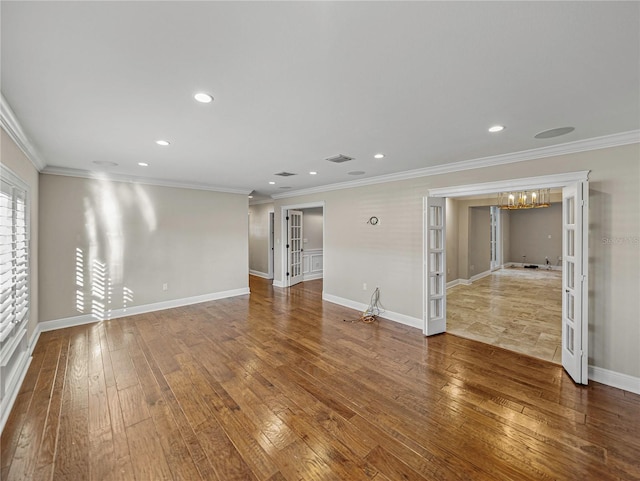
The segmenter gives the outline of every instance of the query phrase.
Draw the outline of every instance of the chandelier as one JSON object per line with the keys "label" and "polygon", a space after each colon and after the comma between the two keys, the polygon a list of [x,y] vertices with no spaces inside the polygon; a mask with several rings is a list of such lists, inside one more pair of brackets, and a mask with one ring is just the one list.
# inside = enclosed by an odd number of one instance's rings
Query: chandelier
{"label": "chandelier", "polygon": [[500,192],[498,195],[498,207],[501,209],[515,210],[516,209],[525,209],[549,207],[551,205],[550,200],[550,189],[535,189],[537,190],[520,191]]}

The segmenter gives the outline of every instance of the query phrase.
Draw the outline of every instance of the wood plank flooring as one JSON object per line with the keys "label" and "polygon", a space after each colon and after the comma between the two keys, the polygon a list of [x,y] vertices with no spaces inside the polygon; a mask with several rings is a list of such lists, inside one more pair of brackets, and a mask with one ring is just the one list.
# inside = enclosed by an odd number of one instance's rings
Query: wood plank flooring
{"label": "wood plank flooring", "polygon": [[562,271],[516,268],[506,268],[494,272],[470,285],[459,285],[447,290],[447,329],[449,333],[501,347],[524,354],[561,364]]}
{"label": "wood plank flooring", "polygon": [[266,280],[251,277],[251,295],[43,333],[36,346],[32,363],[1,438],[0,480],[258,480],[262,481],[335,480],[640,480],[640,396],[595,383],[576,387],[558,365],[447,334],[425,339],[419,330],[382,319],[373,324],[342,322],[357,316],[354,311],[321,301],[322,281],[312,281],[287,289],[273,289]]}

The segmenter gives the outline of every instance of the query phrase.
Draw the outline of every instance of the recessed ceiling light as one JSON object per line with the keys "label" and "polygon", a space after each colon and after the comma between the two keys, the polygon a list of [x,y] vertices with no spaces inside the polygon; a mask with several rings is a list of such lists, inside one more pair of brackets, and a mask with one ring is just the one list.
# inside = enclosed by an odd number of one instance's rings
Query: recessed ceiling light
{"label": "recessed ceiling light", "polygon": [[309,174],[312,175],[317,175],[317,172],[313,171],[310,171]]}
{"label": "recessed ceiling light", "polygon": [[374,158],[379,159],[381,159],[385,157],[385,155],[381,153],[379,153],[374,155]]}
{"label": "recessed ceiling light", "polygon": [[347,173],[349,174],[347,175],[363,175],[366,173],[363,171],[352,171]]}
{"label": "recessed ceiling light", "polygon": [[119,165],[115,162],[109,161],[93,161],[93,163],[100,166],[109,167],[113,167]]}
{"label": "recessed ceiling light", "polygon": [[274,181],[270,181],[269,184],[271,185],[275,185],[275,182]]}
{"label": "recessed ceiling light", "polygon": [[251,195],[248,196],[249,199],[253,199],[253,196]]}
{"label": "recessed ceiling light", "polygon": [[213,98],[210,94],[199,92],[194,95],[195,100],[201,103],[208,103],[212,102]]}
{"label": "recessed ceiling light", "polygon": [[489,132],[494,133],[499,132],[505,129],[505,127],[501,125],[494,125],[488,129]]}
{"label": "recessed ceiling light", "polygon": [[148,167],[149,164],[145,162],[138,162],[138,165],[142,167]]}
{"label": "recessed ceiling light", "polygon": [[166,146],[170,145],[170,142],[165,140],[157,140],[156,143],[157,144],[161,146]]}

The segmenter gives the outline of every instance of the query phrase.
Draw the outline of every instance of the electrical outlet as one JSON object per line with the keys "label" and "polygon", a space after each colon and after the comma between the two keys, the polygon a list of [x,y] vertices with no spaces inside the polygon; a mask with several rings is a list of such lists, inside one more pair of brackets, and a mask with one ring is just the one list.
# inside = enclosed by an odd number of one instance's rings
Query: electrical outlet
{"label": "electrical outlet", "polygon": [[367,289],[367,284],[365,283],[363,283],[363,291],[366,291]]}
{"label": "electrical outlet", "polygon": [[163,283],[162,288],[163,291],[167,291],[168,289],[168,283]]}

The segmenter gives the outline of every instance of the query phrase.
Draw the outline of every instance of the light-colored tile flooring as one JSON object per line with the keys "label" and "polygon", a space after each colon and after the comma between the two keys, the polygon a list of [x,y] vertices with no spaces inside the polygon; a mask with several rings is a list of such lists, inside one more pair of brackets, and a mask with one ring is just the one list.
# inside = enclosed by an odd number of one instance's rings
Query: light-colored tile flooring
{"label": "light-colored tile flooring", "polygon": [[561,360],[561,293],[562,273],[559,271],[517,268],[507,268],[493,272],[490,276],[479,280],[470,285],[458,285],[447,290],[447,332],[466,338],[472,339],[560,364]]}

